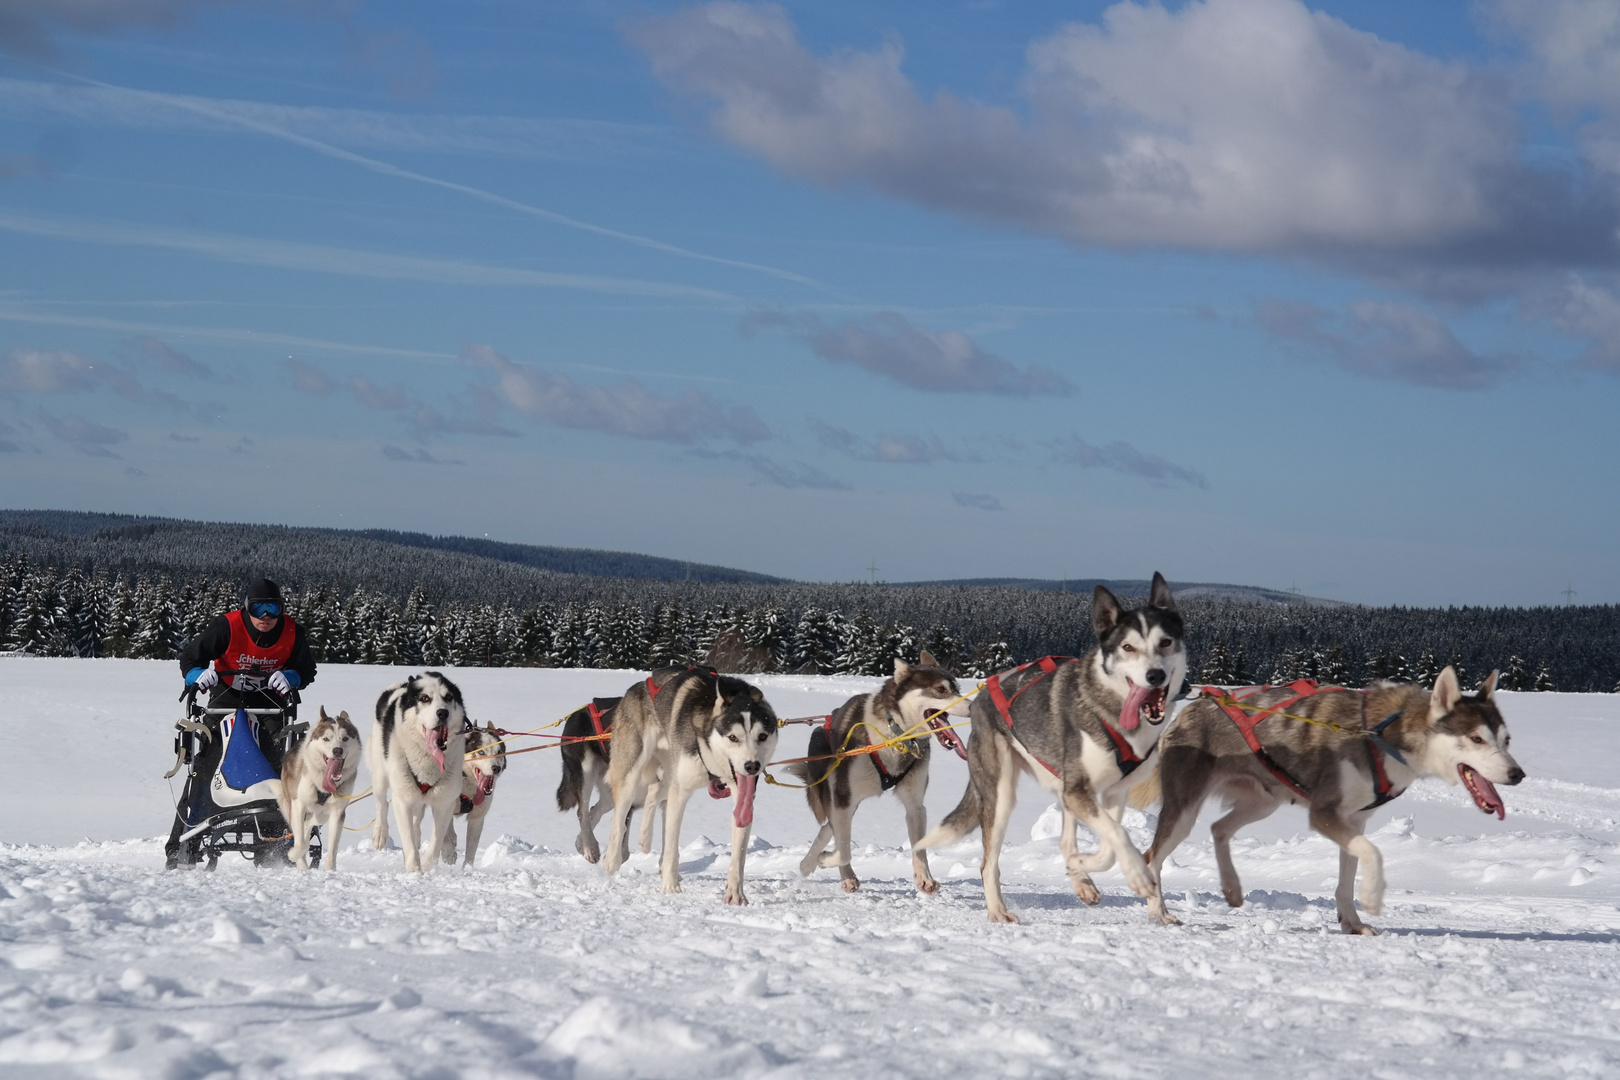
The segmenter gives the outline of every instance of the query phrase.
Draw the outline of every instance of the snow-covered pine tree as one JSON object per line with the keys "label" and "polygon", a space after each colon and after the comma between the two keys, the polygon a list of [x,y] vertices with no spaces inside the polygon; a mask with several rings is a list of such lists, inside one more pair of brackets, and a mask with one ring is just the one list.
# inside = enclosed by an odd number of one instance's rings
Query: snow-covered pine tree
{"label": "snow-covered pine tree", "polygon": [[573,603],[566,603],[559,612],[551,628],[548,664],[553,667],[564,668],[584,668],[587,651],[584,640],[584,626],[580,611]]}
{"label": "snow-covered pine tree", "polygon": [[1231,663],[1232,658],[1225,640],[1216,640],[1205,654],[1199,672],[1199,681],[1205,684],[1220,685],[1232,685],[1235,681]]}
{"label": "snow-covered pine tree", "polygon": [[1529,689],[1531,682],[1524,660],[1515,653],[1510,656],[1498,682],[1499,688],[1512,691],[1523,691]]}
{"label": "snow-covered pine tree", "polygon": [[603,612],[597,639],[597,649],[593,667],[607,669],[639,669],[644,664],[648,652],[645,616],[639,605],[625,604]]}
{"label": "snow-covered pine tree", "polygon": [[53,599],[43,585],[41,573],[36,572],[28,575],[18,588],[11,624],[5,646],[7,650],[38,656],[49,655]]}
{"label": "snow-covered pine tree", "polygon": [[401,645],[402,663],[413,667],[427,664],[427,642],[436,635],[438,622],[436,612],[423,587],[419,583],[410,593],[400,618],[402,639]]}
{"label": "snow-covered pine tree", "polygon": [[745,644],[751,649],[761,650],[767,657],[763,671],[782,670],[787,664],[791,649],[785,613],[773,603],[750,609],[743,614],[739,627]]}
{"label": "snow-covered pine tree", "polygon": [[1302,648],[1295,648],[1287,651],[1280,660],[1267,681],[1273,685],[1286,685],[1300,679],[1312,678],[1310,659],[1311,654]]}
{"label": "snow-covered pine tree", "polygon": [[1344,660],[1342,646],[1332,645],[1324,652],[1318,650],[1316,665],[1316,677],[1322,684],[1343,686],[1350,682],[1348,667]]}
{"label": "snow-covered pine tree", "polygon": [[171,582],[165,577],[156,584],[137,590],[138,627],[132,643],[132,652],[135,657],[146,659],[173,659],[177,650],[176,640],[179,630],[178,623],[174,610],[174,599]]}
{"label": "snow-covered pine tree", "polygon": [[398,665],[402,663],[402,647],[404,637],[399,608],[392,601],[382,600],[377,605],[375,619],[376,629],[373,662],[385,665]]}
{"label": "snow-covered pine tree", "polygon": [[695,654],[685,629],[687,618],[685,611],[671,604],[661,604],[655,608],[651,624],[648,629],[648,645],[646,663],[649,669],[687,665],[695,662]]}
{"label": "snow-covered pine tree", "polygon": [[554,617],[550,605],[543,603],[535,607],[526,609],[519,618],[512,647],[514,665],[527,667],[544,666],[550,638],[549,625]]}
{"label": "snow-covered pine tree", "polygon": [[963,661],[961,641],[945,626],[936,622],[923,637],[923,649],[933,656],[939,665],[949,672],[955,673]]}
{"label": "snow-covered pine tree", "polygon": [[1442,669],[1433,651],[1425,650],[1419,657],[1413,674],[1412,681],[1426,688],[1432,688]]}
{"label": "snow-covered pine tree", "polygon": [[[867,610],[863,608],[855,617],[846,623],[839,653],[835,663],[837,674],[876,675],[889,673],[883,670],[885,644],[881,628],[875,624]],[[892,672],[892,657],[888,662]]]}
{"label": "snow-covered pine tree", "polygon": [[1539,666],[1532,689],[1539,692],[1554,692],[1557,688],[1551,676],[1547,665],[1544,661]]}
{"label": "snow-covered pine tree", "polygon": [[1008,643],[1002,638],[998,637],[980,646],[974,653],[967,666],[966,675],[973,678],[986,678],[1010,669],[1017,665]]}

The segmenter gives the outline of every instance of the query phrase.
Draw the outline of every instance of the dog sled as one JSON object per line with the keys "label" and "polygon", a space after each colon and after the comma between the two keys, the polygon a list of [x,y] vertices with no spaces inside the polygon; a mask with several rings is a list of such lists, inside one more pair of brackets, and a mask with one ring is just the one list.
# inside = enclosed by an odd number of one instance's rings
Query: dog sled
{"label": "dog sled", "polygon": [[[176,723],[175,744],[176,760],[166,779],[185,769],[186,780],[176,810],[176,819],[166,852],[168,868],[183,868],[201,864],[214,871],[222,854],[235,851],[258,866],[289,865],[293,837],[279,805],[281,786],[279,763],[295,752],[310,726],[297,720],[298,692],[294,689],[283,695],[263,685],[240,689],[236,695],[244,704],[224,707],[199,704],[195,685],[181,695],[185,714]],[[261,673],[225,670],[220,676],[240,676],[238,684]],[[311,841],[310,860],[319,860],[322,844],[318,835]]]}

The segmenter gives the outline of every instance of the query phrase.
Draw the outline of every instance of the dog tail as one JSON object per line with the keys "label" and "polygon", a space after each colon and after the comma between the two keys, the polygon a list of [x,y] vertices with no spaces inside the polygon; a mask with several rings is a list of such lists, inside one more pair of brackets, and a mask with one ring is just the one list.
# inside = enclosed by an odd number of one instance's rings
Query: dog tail
{"label": "dog tail", "polygon": [[913,846],[916,851],[937,849],[953,843],[980,827],[981,817],[981,800],[976,786],[970,778],[968,785],[958,806],[954,809],[932,830]]}
{"label": "dog tail", "polygon": [[564,812],[573,810],[579,805],[584,785],[584,775],[581,761],[577,755],[571,756],[565,751],[562,756],[562,776],[556,795],[558,810]]}
{"label": "dog tail", "polygon": [[1151,766],[1130,790],[1128,798],[1130,805],[1138,809],[1146,809],[1160,802],[1162,798],[1162,792],[1157,759],[1155,759]]}
{"label": "dog tail", "polygon": [[832,758],[831,743],[825,730],[820,727],[812,728],[808,744],[807,756],[813,759],[826,759],[801,762],[787,766],[784,770],[805,784],[805,794],[809,808],[819,825],[825,825],[829,819],[830,805],[826,789],[830,774],[837,764]]}

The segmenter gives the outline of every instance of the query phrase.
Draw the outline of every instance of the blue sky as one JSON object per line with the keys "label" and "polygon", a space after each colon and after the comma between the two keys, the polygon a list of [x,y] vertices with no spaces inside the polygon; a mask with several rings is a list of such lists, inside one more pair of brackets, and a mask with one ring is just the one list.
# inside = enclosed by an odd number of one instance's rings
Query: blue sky
{"label": "blue sky", "polygon": [[1620,396],[1620,8],[1569,0],[1302,4],[1289,0],[1132,4],[207,3],[184,0],[10,0],[0,7],[0,504],[343,527],[387,527],[655,553],[816,580],[990,576],[1147,577],[1259,584],[1378,604],[1525,604],[1620,601],[1615,407]]}

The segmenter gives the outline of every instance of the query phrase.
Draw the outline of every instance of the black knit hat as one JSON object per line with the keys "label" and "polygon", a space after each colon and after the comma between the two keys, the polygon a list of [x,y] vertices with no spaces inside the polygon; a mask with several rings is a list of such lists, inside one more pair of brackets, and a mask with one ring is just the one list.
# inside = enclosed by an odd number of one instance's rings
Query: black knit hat
{"label": "black knit hat", "polygon": [[244,608],[249,604],[256,601],[266,601],[282,603],[283,599],[279,586],[274,582],[266,578],[261,577],[256,579],[249,585],[244,598]]}

